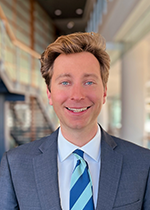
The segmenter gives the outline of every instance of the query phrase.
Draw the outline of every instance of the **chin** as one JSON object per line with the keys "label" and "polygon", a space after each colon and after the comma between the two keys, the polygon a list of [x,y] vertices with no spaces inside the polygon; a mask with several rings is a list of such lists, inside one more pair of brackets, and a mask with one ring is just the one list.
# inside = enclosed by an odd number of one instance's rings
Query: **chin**
{"label": "chin", "polygon": [[[71,129],[80,130],[86,127],[86,125],[82,123],[82,124],[74,124],[75,125],[71,124],[69,125],[69,126]],[[71,125],[71,126],[70,125]]]}

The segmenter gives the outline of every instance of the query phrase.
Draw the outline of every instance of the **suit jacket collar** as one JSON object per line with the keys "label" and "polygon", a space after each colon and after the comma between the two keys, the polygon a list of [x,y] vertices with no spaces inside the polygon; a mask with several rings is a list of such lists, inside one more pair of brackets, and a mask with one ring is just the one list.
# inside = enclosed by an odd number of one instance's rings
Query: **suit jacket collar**
{"label": "suit jacket collar", "polygon": [[[37,156],[33,159],[33,165],[35,176],[35,180],[39,197],[41,204],[41,209],[47,210],[52,209],[61,210],[61,207],[59,195],[58,175],[57,160],[57,152],[58,150],[57,145],[58,129],[53,133],[48,138],[39,148],[41,154]],[[96,210],[103,209],[111,210],[113,206],[115,199],[121,172],[122,164],[122,155],[116,152],[115,148],[118,146],[110,135],[108,135],[101,127],[101,169],[99,181],[99,190]]]}

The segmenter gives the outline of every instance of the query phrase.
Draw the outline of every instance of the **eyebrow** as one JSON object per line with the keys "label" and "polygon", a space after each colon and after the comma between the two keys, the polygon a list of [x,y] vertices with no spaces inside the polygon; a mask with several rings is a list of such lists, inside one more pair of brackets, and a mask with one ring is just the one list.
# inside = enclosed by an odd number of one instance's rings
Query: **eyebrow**
{"label": "eyebrow", "polygon": [[62,74],[57,77],[56,80],[66,77],[70,77],[68,78],[73,77],[69,74],[68,74],[64,73],[66,74]]}
{"label": "eyebrow", "polygon": [[86,78],[91,77],[98,78],[97,75],[93,74],[86,74],[82,77]]}

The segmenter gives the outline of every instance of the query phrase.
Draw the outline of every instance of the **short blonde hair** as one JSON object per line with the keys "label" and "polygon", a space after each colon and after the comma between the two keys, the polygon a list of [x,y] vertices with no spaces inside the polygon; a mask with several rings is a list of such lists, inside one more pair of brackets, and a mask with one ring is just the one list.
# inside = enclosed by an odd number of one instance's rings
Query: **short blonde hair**
{"label": "short blonde hair", "polygon": [[50,44],[42,54],[40,59],[41,65],[41,72],[44,79],[50,91],[50,88],[51,80],[53,73],[53,67],[55,59],[61,54],[69,54],[83,52],[89,52],[93,54],[98,60],[100,64],[100,72],[104,88],[106,85],[108,80],[110,65],[110,58],[106,51],[106,45],[105,40],[100,34],[92,32],[90,33],[82,33],[78,32],[80,33],[75,33],[67,35],[60,36],[60,37],[56,39],[56,41]]}

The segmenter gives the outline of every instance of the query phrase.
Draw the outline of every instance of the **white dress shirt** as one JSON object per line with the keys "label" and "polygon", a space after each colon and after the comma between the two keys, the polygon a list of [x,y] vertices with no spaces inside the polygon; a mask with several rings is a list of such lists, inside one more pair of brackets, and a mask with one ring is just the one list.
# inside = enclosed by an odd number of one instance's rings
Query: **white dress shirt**
{"label": "white dress shirt", "polygon": [[96,208],[98,193],[99,176],[100,172],[100,163],[101,159],[100,156],[101,150],[100,146],[101,138],[101,131],[99,125],[97,133],[93,139],[81,148],[71,143],[64,138],[61,132],[61,128],[59,129],[58,140],[58,174],[59,186],[59,190],[61,201],[61,206],[63,210],[69,210],[70,189],[71,176],[77,161],[76,157],[71,153],[76,149],[80,149],[85,152],[84,154],[84,158],[87,162],[88,163],[93,185],[93,194],[94,204]]}

